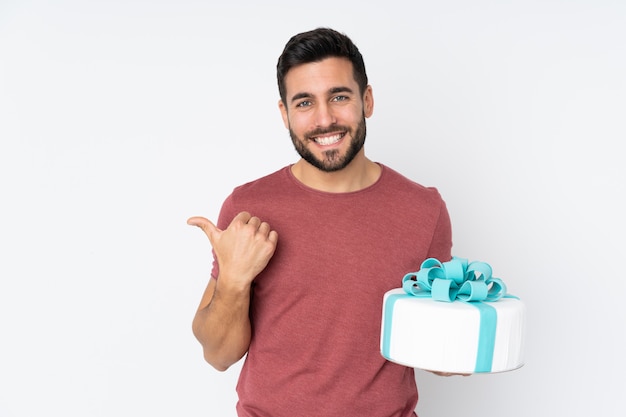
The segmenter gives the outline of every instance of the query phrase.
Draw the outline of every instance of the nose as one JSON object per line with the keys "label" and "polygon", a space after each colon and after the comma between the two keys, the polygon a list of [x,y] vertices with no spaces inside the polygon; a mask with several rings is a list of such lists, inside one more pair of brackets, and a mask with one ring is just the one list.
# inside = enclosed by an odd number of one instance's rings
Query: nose
{"label": "nose", "polygon": [[332,125],[336,123],[336,118],[333,111],[331,107],[328,103],[322,103],[317,106],[315,116],[315,121],[316,127],[326,127]]}

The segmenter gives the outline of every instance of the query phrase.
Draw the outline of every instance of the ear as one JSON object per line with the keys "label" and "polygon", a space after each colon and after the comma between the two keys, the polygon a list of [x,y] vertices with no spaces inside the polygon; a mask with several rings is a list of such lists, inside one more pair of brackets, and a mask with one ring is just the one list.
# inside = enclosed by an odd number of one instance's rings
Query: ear
{"label": "ear", "polygon": [[279,110],[280,110],[284,125],[286,129],[290,129],[289,128],[288,110],[282,100],[279,100],[278,104]]}
{"label": "ear", "polygon": [[364,114],[366,118],[368,118],[373,114],[374,106],[374,102],[372,86],[368,85],[363,96],[364,109]]}

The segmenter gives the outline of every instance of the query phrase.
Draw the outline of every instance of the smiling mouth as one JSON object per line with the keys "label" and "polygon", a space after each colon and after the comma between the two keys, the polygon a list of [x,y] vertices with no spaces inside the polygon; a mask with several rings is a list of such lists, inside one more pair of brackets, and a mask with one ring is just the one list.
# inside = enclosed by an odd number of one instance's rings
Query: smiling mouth
{"label": "smiling mouth", "polygon": [[311,138],[314,142],[320,145],[325,146],[331,145],[336,143],[340,141],[345,135],[345,131],[344,133],[338,133],[333,135],[327,136],[316,136]]}

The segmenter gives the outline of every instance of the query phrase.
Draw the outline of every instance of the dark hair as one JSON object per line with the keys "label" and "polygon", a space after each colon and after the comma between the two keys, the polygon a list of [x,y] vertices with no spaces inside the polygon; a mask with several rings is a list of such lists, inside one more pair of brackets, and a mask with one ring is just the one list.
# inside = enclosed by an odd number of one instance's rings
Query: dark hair
{"label": "dark hair", "polygon": [[286,105],[286,95],[284,79],[289,70],[296,66],[307,63],[318,62],[330,57],[347,58],[353,65],[353,75],[359,87],[361,95],[363,94],[368,84],[368,80],[362,55],[354,43],[346,35],[329,28],[317,28],[317,29],[295,35],[287,42],[277,64],[277,78],[280,98]]}

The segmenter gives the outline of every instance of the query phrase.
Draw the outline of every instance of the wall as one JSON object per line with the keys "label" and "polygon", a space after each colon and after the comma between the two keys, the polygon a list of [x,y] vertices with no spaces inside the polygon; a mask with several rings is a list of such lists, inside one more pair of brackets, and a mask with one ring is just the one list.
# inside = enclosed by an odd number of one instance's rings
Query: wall
{"label": "wall", "polygon": [[310,4],[270,0],[265,2],[155,1],[4,0],[0,5],[0,330],[0,416],[9,417],[44,415],[81,416],[233,416],[238,365],[220,374],[205,364],[189,326],[209,274],[210,246],[201,232],[184,224],[189,215],[216,217],[222,201],[234,186],[272,171],[297,159],[278,113],[274,67],[284,44],[293,33],[328,25],[351,35],[365,56],[377,106],[368,126],[367,154],[423,184],[437,186],[446,199],[453,220],[456,255],[489,262],[512,291],[526,301],[529,313],[527,364],[518,371],[497,375],[442,378],[418,371],[420,416],[624,415],[620,384],[611,381],[625,373],[623,292],[626,288],[619,264],[624,255],[624,153],[626,101],[625,3],[617,0],[425,2],[320,1]]}

